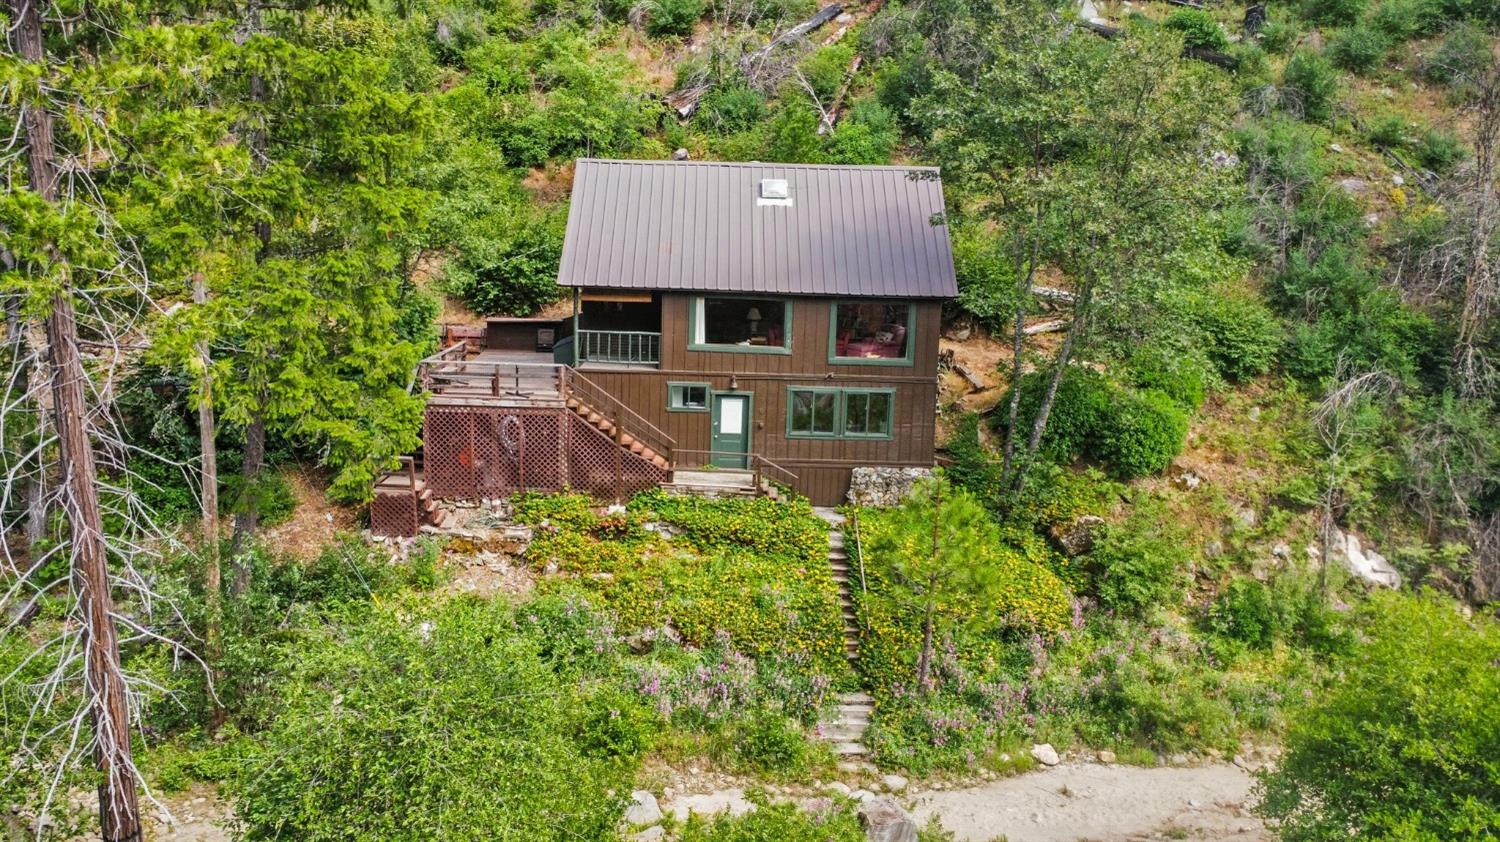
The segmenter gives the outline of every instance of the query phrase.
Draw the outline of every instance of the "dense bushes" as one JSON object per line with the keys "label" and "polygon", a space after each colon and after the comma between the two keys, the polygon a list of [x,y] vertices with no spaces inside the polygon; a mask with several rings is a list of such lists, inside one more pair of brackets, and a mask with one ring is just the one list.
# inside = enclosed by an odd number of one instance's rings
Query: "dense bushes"
{"label": "dense bushes", "polygon": [[[602,519],[589,511],[590,501],[583,496],[523,497],[517,516],[530,523],[550,522],[529,548],[527,558],[538,567],[552,565],[579,577],[578,584],[606,600],[626,630],[643,633],[670,625],[690,644],[707,646],[722,632],[734,647],[757,658],[779,652],[795,657],[803,675],[839,676],[846,671],[835,584],[826,563],[827,529],[804,502],[784,504],[766,498],[714,501],[652,492],[635,497],[626,514]],[[641,527],[648,521],[668,522],[677,534],[671,540]],[[546,587],[562,587],[550,579]]]}
{"label": "dense bushes", "polygon": [[1227,37],[1210,12],[1199,9],[1181,8],[1173,11],[1164,22],[1165,27],[1182,33],[1185,46],[1222,52],[1228,49],[1229,43]]}
{"label": "dense bushes", "polygon": [[296,652],[281,697],[284,706],[237,785],[236,816],[246,824],[246,839],[429,839],[435,834],[455,838],[612,839],[630,769],[581,746],[570,723],[584,706],[576,704],[577,686],[561,680],[540,656],[541,642],[524,634],[505,633],[512,623],[507,607],[458,600],[435,605],[405,601],[381,608],[341,634],[312,638]]}
{"label": "dense bushes", "polygon": [[1258,299],[1244,292],[1231,289],[1215,289],[1197,297],[1188,316],[1199,332],[1203,350],[1221,377],[1230,382],[1239,382],[1266,373],[1276,359],[1283,337],[1283,329],[1278,318]]}
{"label": "dense bushes", "polygon": [[461,298],[474,311],[481,314],[530,315],[561,296],[556,276],[562,245],[561,227],[556,221],[540,220],[512,228],[507,237],[495,240],[470,242],[461,260],[448,268],[445,278],[449,291]]}
{"label": "dense bushes", "polygon": [[[1189,418],[1182,404],[1169,395],[1151,390],[1127,391],[1092,370],[1074,367],[1067,370],[1060,382],[1042,441],[1042,453],[1049,459],[1064,464],[1080,457],[1097,460],[1116,476],[1124,478],[1142,476],[1163,470],[1182,449]],[[1021,399],[1018,415],[1022,435],[1028,433],[1047,389],[1047,376],[1043,373],[1027,374],[1020,383]],[[995,421],[1002,425],[1006,419],[1002,412]],[[999,405],[1008,406],[1009,397],[1007,393]]]}
{"label": "dense bushes", "polygon": [[1284,68],[1282,80],[1284,101],[1288,108],[1295,114],[1311,122],[1326,122],[1331,119],[1338,89],[1337,72],[1329,61],[1320,53],[1298,49]]}
{"label": "dense bushes", "polygon": [[1169,608],[1180,602],[1191,553],[1179,530],[1169,528],[1170,518],[1157,507],[1142,505],[1134,510],[1126,522],[1109,526],[1097,539],[1086,560],[1093,590],[1103,606],[1126,614],[1139,615],[1157,606]]}
{"label": "dense bushes", "polygon": [[1500,772],[1493,760],[1500,748],[1500,721],[1493,715],[1500,707],[1500,627],[1490,618],[1465,619],[1454,604],[1435,596],[1415,597],[1391,593],[1377,595],[1360,612],[1370,641],[1344,663],[1344,681],[1295,710],[1285,739],[1286,755],[1276,769],[1265,776],[1262,812],[1277,823],[1283,838],[1292,842],[1361,838],[1477,840],[1489,838],[1500,823]]}
{"label": "dense bushes", "polygon": [[1360,25],[1347,28],[1332,38],[1328,46],[1329,57],[1335,66],[1356,73],[1366,73],[1375,67],[1384,55],[1387,46],[1385,37],[1376,30]]}

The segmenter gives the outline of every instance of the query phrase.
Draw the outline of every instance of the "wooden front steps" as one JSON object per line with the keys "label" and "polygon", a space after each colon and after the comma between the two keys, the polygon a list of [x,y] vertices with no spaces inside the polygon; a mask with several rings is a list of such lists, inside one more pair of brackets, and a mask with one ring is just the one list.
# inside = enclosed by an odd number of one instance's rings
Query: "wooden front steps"
{"label": "wooden front steps", "polygon": [[413,537],[424,524],[441,529],[449,525],[452,515],[441,508],[431,490],[413,470],[383,474],[377,481],[375,487],[375,498],[371,505],[371,529],[374,534],[407,537]]}
{"label": "wooden front steps", "polygon": [[617,425],[603,414],[599,412],[577,397],[568,397],[564,404],[587,423],[596,428],[634,454],[664,470],[672,470],[668,459],[628,433],[617,429]]}

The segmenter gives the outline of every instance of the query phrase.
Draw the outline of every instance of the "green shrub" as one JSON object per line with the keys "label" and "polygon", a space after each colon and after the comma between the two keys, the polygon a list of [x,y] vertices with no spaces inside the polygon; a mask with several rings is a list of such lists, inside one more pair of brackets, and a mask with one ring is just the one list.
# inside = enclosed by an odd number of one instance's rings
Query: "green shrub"
{"label": "green shrub", "polygon": [[647,0],[647,31],[656,36],[687,35],[702,17],[706,8],[704,0]]}
{"label": "green shrub", "polygon": [[1303,0],[1301,7],[1302,13],[1310,20],[1325,24],[1351,24],[1360,18],[1367,5],[1367,0]]}
{"label": "green shrub", "polygon": [[226,511],[239,512],[254,499],[260,516],[260,523],[265,526],[273,526],[287,521],[291,516],[297,504],[295,493],[285,476],[278,470],[267,468],[261,471],[255,484],[253,498],[242,474],[221,475],[221,499]]}
{"label": "green shrub", "polygon": [[1211,13],[1200,9],[1180,8],[1174,10],[1167,18],[1163,24],[1165,28],[1182,33],[1185,46],[1222,52],[1229,48],[1229,40]]}
{"label": "green shrub", "polygon": [[1354,838],[1488,840],[1500,823],[1500,769],[1493,760],[1500,749],[1500,672],[1500,625],[1484,615],[1465,620],[1454,603],[1442,597],[1379,593],[1360,610],[1368,641],[1342,663],[1343,680],[1294,709],[1283,743],[1287,751],[1275,769],[1263,775],[1264,798],[1258,810],[1276,823],[1282,838],[1294,842]]}
{"label": "green shrub", "polygon": [[1145,476],[1163,471],[1182,450],[1188,426],[1188,414],[1172,397],[1155,390],[1124,393],[1116,400],[1107,422],[1100,431],[1094,449],[1095,456],[1107,466],[1114,476],[1124,479]]}
{"label": "green shrub", "polygon": [[1214,633],[1255,648],[1269,648],[1275,639],[1277,627],[1267,587],[1254,579],[1236,578],[1229,583],[1210,607],[1208,615],[1208,626]]}
{"label": "green shrub", "polygon": [[1387,48],[1387,40],[1383,34],[1371,28],[1361,25],[1357,25],[1342,30],[1333,37],[1328,46],[1328,55],[1335,66],[1355,73],[1364,74],[1376,67],[1383,57]]}
{"label": "green shrub", "polygon": [[1259,300],[1241,291],[1223,288],[1197,297],[1191,302],[1190,319],[1199,331],[1205,353],[1223,379],[1230,382],[1238,382],[1266,373],[1276,358],[1283,336],[1280,320]]}
{"label": "green shrub", "polygon": [[495,633],[510,624],[507,606],[466,600],[435,604],[405,601],[385,606],[337,634],[314,636],[289,653],[293,661],[281,689],[281,711],[233,786],[236,817],[244,823],[245,838],[354,839],[504,838],[612,840],[634,765],[592,756],[573,737],[581,703],[576,684],[560,679],[539,656],[538,642],[526,636]]}
{"label": "green shrub", "polygon": [[1299,49],[1288,62],[1283,71],[1283,103],[1291,112],[1310,122],[1323,123],[1331,119],[1338,88],[1337,72],[1331,63],[1320,53]]}
{"label": "green shrub", "polygon": [[764,120],[767,113],[765,96],[741,84],[732,84],[713,88],[704,96],[694,116],[694,122],[720,135],[727,135],[754,127]]}
{"label": "green shrub", "polygon": [[500,241],[471,244],[462,257],[445,270],[445,282],[450,292],[459,297],[472,309],[480,314],[531,315],[560,297],[562,288],[557,284],[557,271],[561,253],[561,228],[552,220],[520,221],[508,238]]}
{"label": "green shrub", "polygon": [[783,94],[779,108],[770,122],[767,154],[770,161],[789,163],[819,163],[823,161],[822,138],[817,134],[818,116],[804,96],[796,93],[789,95]]}
{"label": "green shrub", "polygon": [[1474,78],[1489,61],[1491,46],[1490,37],[1484,28],[1468,23],[1461,23],[1448,30],[1442,41],[1423,64],[1423,74],[1430,81],[1442,84],[1466,83]]}
{"label": "green shrub", "polygon": [[805,773],[809,765],[809,746],[799,726],[784,715],[767,711],[755,715],[737,729],[736,752],[741,762],[756,772],[795,776]]}
{"label": "green shrub", "polygon": [[1406,146],[1409,141],[1411,126],[1410,122],[1401,115],[1392,113],[1378,114],[1370,120],[1366,129],[1366,136],[1372,143],[1398,149]]}
{"label": "green shrub", "polygon": [[855,45],[850,38],[841,42],[819,48],[799,64],[798,68],[803,76],[812,87],[820,101],[827,103],[831,102],[841,85],[855,50]]}
{"label": "green shrub", "polygon": [[594,757],[620,759],[631,759],[641,756],[651,749],[662,724],[657,712],[646,705],[639,695],[611,687],[605,687],[579,703],[584,713],[575,726],[575,740],[585,754]]}
{"label": "green shrub", "polygon": [[893,114],[874,99],[865,98],[856,101],[849,109],[849,113],[836,125],[827,143],[827,158],[832,163],[856,165],[881,165],[890,163],[893,150],[899,138],[899,131]]}
{"label": "green shrub", "polygon": [[[1119,391],[1102,375],[1090,369],[1074,366],[1067,369],[1059,383],[1041,444],[1041,452],[1050,460],[1064,464],[1091,450]],[[1050,379],[1049,373],[1042,371],[1024,375],[1020,383],[1021,398],[1017,416],[1020,428],[1016,433],[1023,444],[1030,433],[1032,423],[1038,413]],[[1007,421],[1006,410],[992,416],[997,425],[1002,425]],[[1011,396],[1008,390],[997,406],[1008,407]]]}
{"label": "green shrub", "polygon": [[1157,505],[1139,505],[1125,523],[1108,526],[1097,540],[1087,559],[1094,590],[1103,606],[1130,615],[1139,615],[1158,605],[1174,605],[1180,598],[1190,553],[1181,536],[1166,528],[1164,513]]}
{"label": "green shrub", "polygon": [[758,808],[738,816],[722,812],[708,819],[697,813],[692,813],[680,832],[679,842],[863,842],[865,834],[851,807],[838,802],[824,810],[814,813],[802,812],[795,803],[781,801],[771,802],[762,795],[751,792],[748,797]]}
{"label": "green shrub", "polygon": [[1468,156],[1468,148],[1458,136],[1451,132],[1438,129],[1426,129],[1416,143],[1415,154],[1421,165],[1440,174],[1450,174],[1457,165]]}
{"label": "green shrub", "polygon": [[1206,398],[1208,374],[1206,362],[1195,355],[1155,344],[1140,345],[1130,357],[1127,370],[1129,385],[1138,389],[1158,391],[1167,395],[1179,405],[1190,411],[1198,409]]}
{"label": "green shrub", "polygon": [[1444,13],[1438,0],[1383,0],[1368,19],[1371,26],[1389,38],[1398,41],[1404,41],[1416,36],[1432,35],[1444,25]]}
{"label": "green shrub", "polygon": [[1277,54],[1284,54],[1296,43],[1301,34],[1299,29],[1291,20],[1268,21],[1260,31],[1259,36],[1261,45],[1268,53]]}

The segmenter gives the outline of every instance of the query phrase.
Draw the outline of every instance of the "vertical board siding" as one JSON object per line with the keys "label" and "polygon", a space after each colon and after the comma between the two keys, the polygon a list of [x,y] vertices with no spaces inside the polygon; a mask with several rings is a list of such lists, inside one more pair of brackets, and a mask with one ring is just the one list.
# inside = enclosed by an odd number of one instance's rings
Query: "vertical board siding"
{"label": "vertical board siding", "polygon": [[[852,468],[858,465],[931,466],[934,457],[938,345],[942,306],[936,301],[915,301],[913,365],[833,365],[828,362],[830,309],[835,299],[793,298],[791,354],[687,351],[688,310],[692,296],[677,294],[662,295],[662,341],[660,369],[582,368],[585,375],[674,439],[680,450],[709,450],[711,413],[667,411],[668,381],[706,382],[716,391],[727,391],[733,376],[737,390],[754,394],[750,449],[798,475],[797,490],[819,505],[836,505],[844,500]],[[786,436],[786,390],[791,384],[835,388],[889,388],[895,391],[892,440],[792,439]]]}

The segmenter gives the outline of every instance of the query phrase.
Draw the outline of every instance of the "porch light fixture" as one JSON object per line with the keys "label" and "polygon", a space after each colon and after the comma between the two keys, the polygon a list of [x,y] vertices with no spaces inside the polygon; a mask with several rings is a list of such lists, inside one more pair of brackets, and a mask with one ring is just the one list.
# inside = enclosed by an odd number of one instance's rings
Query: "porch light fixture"
{"label": "porch light fixture", "polygon": [[738,389],[737,379],[735,375],[731,375],[728,387],[730,391],[737,391]]}

